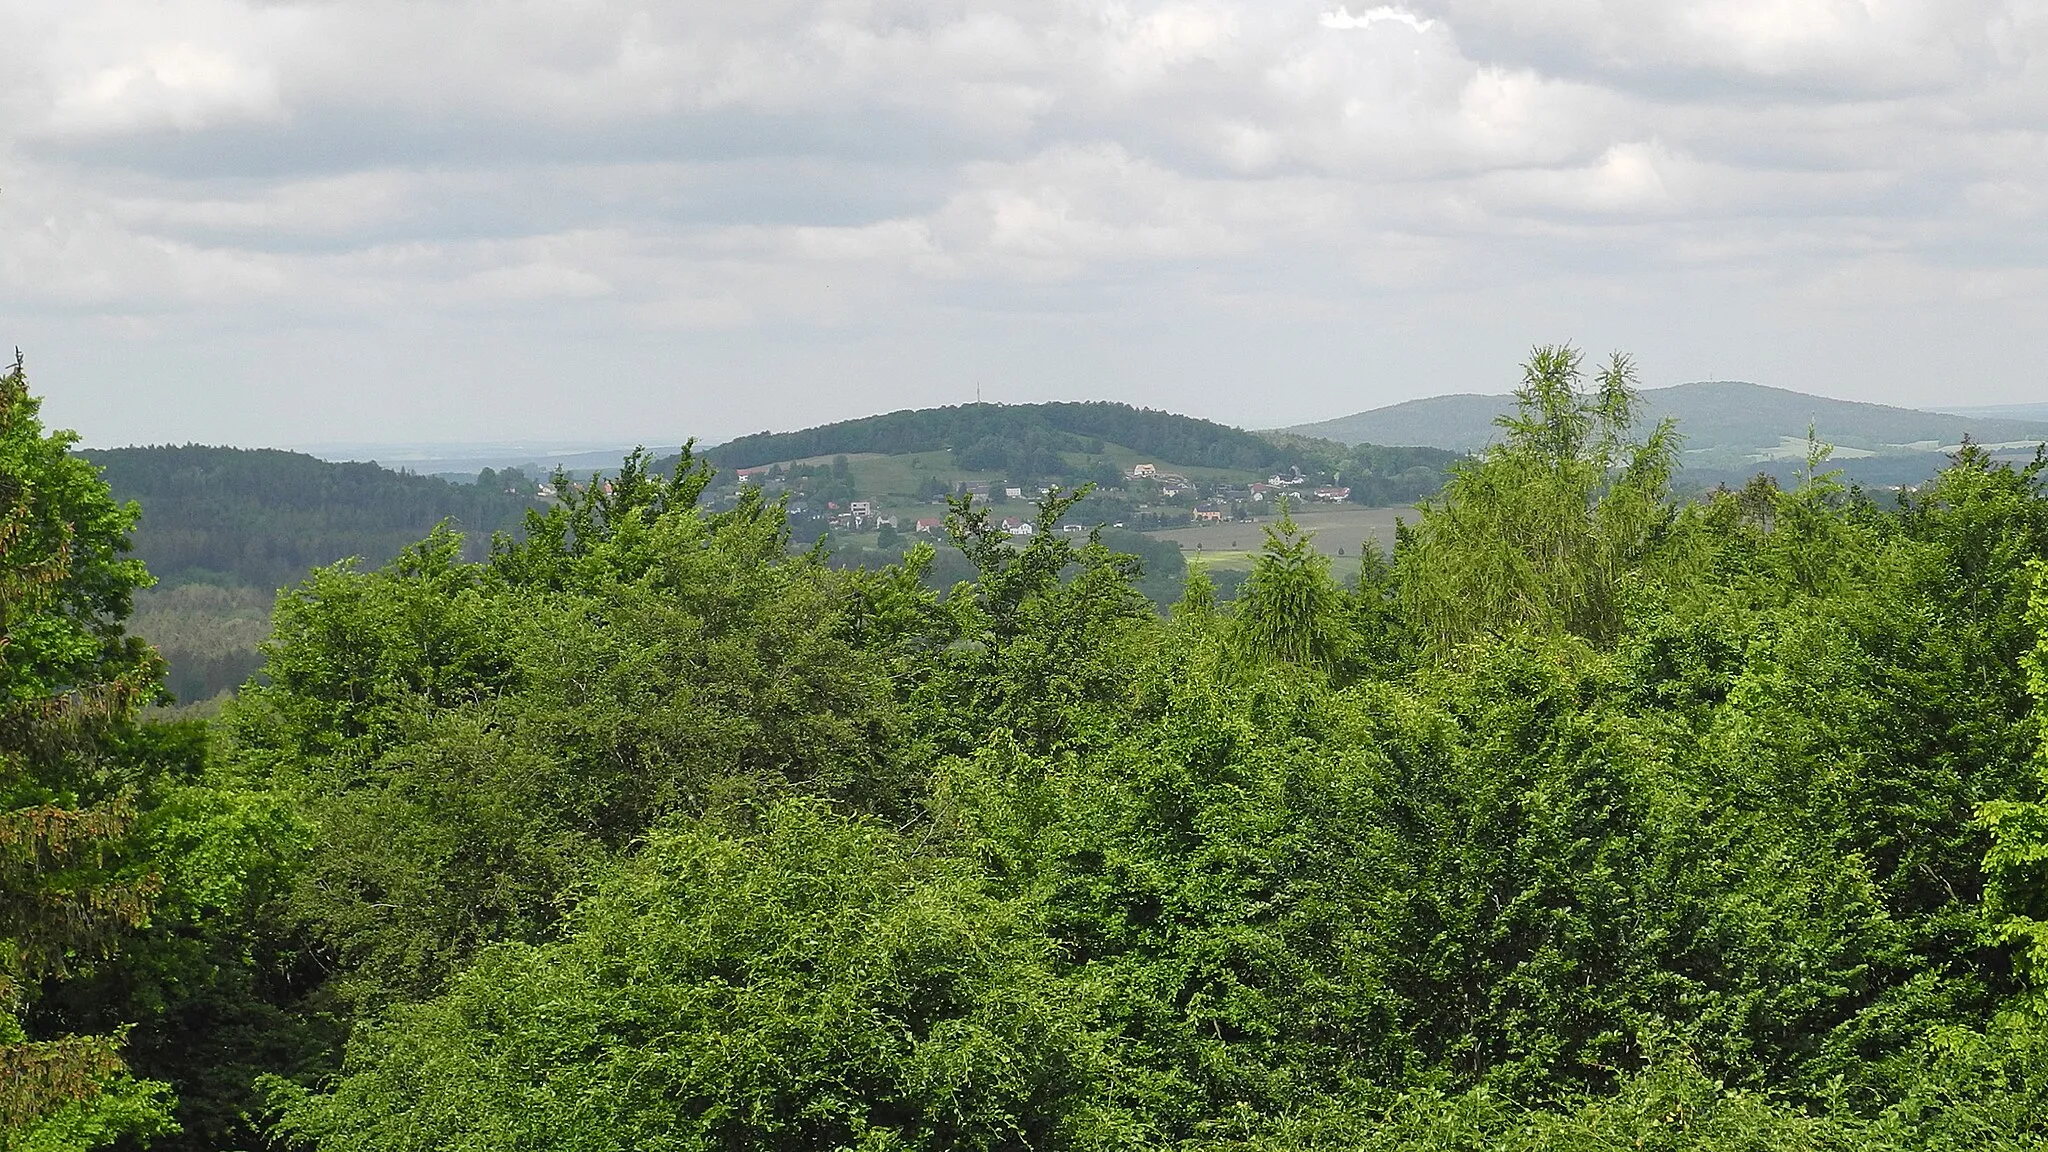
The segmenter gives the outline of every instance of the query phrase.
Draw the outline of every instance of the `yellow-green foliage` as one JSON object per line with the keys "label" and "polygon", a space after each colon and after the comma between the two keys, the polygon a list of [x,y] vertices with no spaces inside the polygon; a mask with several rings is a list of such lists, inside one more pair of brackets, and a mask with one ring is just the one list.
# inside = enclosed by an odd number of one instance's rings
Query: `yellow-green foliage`
{"label": "yellow-green foliage", "polygon": [[1445,651],[1474,637],[1501,637],[1526,629],[1543,635],[1574,634],[1605,640],[1618,627],[1623,580],[1647,558],[1672,516],[1667,491],[1678,445],[1676,428],[1662,424],[1641,441],[1632,440],[1637,405],[1634,368],[1624,356],[1614,355],[1587,393],[1579,352],[1567,347],[1537,348],[1516,391],[1519,414],[1501,419],[1502,438],[1477,461],[1457,466],[1441,497],[1425,506],[1420,523],[1404,540],[1402,598],[1413,624],[1434,650]]}

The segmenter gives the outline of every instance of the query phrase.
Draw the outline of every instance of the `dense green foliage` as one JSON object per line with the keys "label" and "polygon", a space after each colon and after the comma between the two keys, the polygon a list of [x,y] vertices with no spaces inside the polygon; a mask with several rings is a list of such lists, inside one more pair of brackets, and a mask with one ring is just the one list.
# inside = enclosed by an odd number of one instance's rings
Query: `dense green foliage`
{"label": "dense green foliage", "polygon": [[[291,1129],[344,1147],[429,1147],[482,1143],[499,1147],[887,1147],[910,1132],[919,1144],[954,1149],[1062,1145],[1087,1136],[1084,1104],[1106,1064],[1081,1003],[1068,1002],[1044,940],[1017,908],[987,894],[966,862],[924,852],[877,826],[836,817],[820,807],[791,801],[772,810],[757,826],[722,835],[711,822],[657,831],[635,860],[578,909],[561,945],[502,944],[485,953],[439,999],[392,1013],[375,1042],[397,1057],[343,1082],[337,1096],[290,1109]],[[499,1075],[507,1060],[548,1074],[529,1080]]]}
{"label": "dense green foliage", "polygon": [[1315,444],[1310,458],[1325,461],[1335,483],[1350,489],[1349,502],[1378,507],[1398,506],[1416,503],[1437,495],[1446,482],[1452,469],[1463,458],[1463,454],[1425,446],[1391,446],[1361,444],[1338,450]]}
{"label": "dense green foliage", "polygon": [[1053,492],[1022,539],[965,498],[949,510],[961,581],[936,591],[929,543],[885,567],[840,569],[789,547],[787,520],[757,494],[709,511],[701,461],[658,473],[636,454],[609,486],[575,493],[476,560],[444,529],[384,565],[322,568],[279,603],[263,683],[208,726],[137,727],[105,746],[135,773],[137,852],[162,877],[161,915],[124,928],[115,959],[62,983],[25,1019],[129,1031],[129,1064],[173,1086],[185,1147],[644,1149],[2032,1149],[2048,1143],[2048,929],[2048,464],[2014,469],[1966,449],[1934,484],[1883,507],[1835,483],[1817,452],[1799,483],[1672,499],[1677,428],[1638,429],[1628,362],[1617,358],[1591,382],[1570,349],[1538,349],[1498,448],[1468,463],[1394,551],[1341,574],[1284,518],[1232,604],[1197,573],[1165,618],[1144,597],[1137,558],[1059,527],[1075,497]]}

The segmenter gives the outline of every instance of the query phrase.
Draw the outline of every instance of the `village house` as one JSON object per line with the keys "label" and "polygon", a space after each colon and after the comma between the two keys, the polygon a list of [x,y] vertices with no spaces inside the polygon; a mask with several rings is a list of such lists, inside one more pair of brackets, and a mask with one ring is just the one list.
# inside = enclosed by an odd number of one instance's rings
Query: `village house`
{"label": "village house", "polygon": [[1140,463],[1135,465],[1130,473],[1133,479],[1154,477],[1157,473],[1156,465],[1150,463]]}
{"label": "village house", "polygon": [[1347,487],[1319,487],[1313,492],[1316,500],[1328,502],[1343,502],[1349,499],[1351,489]]}
{"label": "village house", "polygon": [[945,520],[937,518],[921,518],[915,521],[914,532],[921,534],[936,534],[943,533],[945,529]]}
{"label": "village house", "polygon": [[1219,507],[1212,504],[1197,505],[1194,511],[1194,519],[1199,522],[1221,522],[1224,518],[1224,511]]}

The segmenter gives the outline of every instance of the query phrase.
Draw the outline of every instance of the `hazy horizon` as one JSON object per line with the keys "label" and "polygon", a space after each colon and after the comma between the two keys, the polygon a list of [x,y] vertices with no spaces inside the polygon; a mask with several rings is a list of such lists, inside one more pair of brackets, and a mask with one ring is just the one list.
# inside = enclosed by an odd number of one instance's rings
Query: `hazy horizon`
{"label": "hazy horizon", "polygon": [[[461,462],[493,467],[506,467],[548,460],[606,456],[642,447],[661,453],[673,452],[682,442],[626,438],[609,441],[535,437],[503,440],[389,440],[304,441],[268,444],[216,444],[211,446],[251,449],[274,449],[301,453],[336,462],[375,462],[392,468]],[[2014,404],[1897,406],[1928,413],[2048,421],[2048,402],[2023,402]],[[697,437],[699,448],[710,448],[734,438],[759,433],[788,432],[819,426],[815,423],[749,430],[718,440]],[[1361,414],[1373,409],[1360,409],[1302,422],[1309,425]],[[81,441],[81,448],[94,449],[149,446],[138,444],[97,444]],[[1683,381],[1666,387],[1708,383],[1754,384],[1749,381]],[[1462,395],[1506,396],[1506,389],[1494,392]],[[1285,427],[1262,427],[1251,431],[1287,431]],[[1200,412],[1179,412],[1184,415],[1210,420]],[[1398,401],[1374,408],[1390,407],[1412,401]],[[1846,400],[1807,393],[1820,399]],[[1452,396],[1460,393],[1441,393],[1436,396]]]}

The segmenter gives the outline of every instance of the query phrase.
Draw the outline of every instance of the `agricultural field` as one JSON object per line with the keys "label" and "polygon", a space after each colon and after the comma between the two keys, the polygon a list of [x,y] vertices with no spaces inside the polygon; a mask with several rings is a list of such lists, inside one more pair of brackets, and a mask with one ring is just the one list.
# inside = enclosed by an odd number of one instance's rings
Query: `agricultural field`
{"label": "agricultural field", "polygon": [[[1415,507],[1374,508],[1347,504],[1339,505],[1308,505],[1295,508],[1295,522],[1315,533],[1314,542],[1319,551],[1333,557],[1357,557],[1363,541],[1372,540],[1387,552],[1392,550],[1397,518],[1413,523],[1420,517]],[[1156,538],[1178,543],[1188,558],[1216,568],[1248,567],[1265,540],[1264,531],[1278,518],[1269,516],[1252,522],[1224,522],[1149,533]]]}

